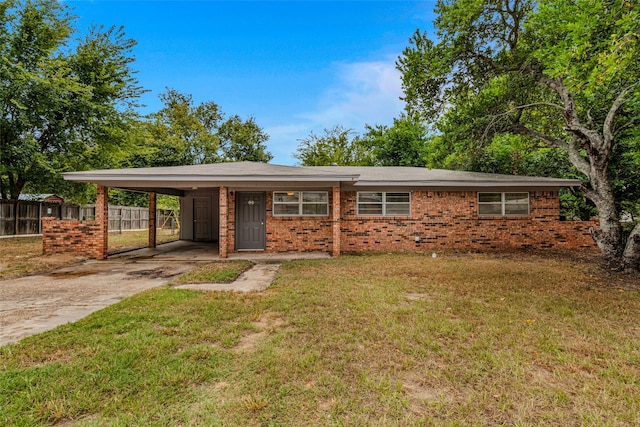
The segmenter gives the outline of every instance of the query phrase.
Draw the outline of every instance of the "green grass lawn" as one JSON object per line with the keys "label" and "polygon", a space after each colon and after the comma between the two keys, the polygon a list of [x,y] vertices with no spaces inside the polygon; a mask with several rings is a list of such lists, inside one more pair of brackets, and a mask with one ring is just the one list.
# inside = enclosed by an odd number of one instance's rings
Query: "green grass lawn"
{"label": "green grass lawn", "polygon": [[252,266],[252,263],[248,261],[225,261],[221,262],[212,262],[204,265],[179,276],[171,281],[171,285],[182,284],[217,283],[229,283],[234,281],[242,273]]}
{"label": "green grass lawn", "polygon": [[536,257],[496,257],[485,255],[442,256],[435,259],[418,255],[381,255],[373,256],[348,256],[327,260],[284,263],[274,284],[263,294],[214,293],[160,288],[134,296],[79,321],[0,349],[0,424],[5,425],[156,426],[310,426],[396,426],[419,425],[482,426],[486,425],[627,426],[640,424],[640,292],[616,285],[640,285],[639,281],[603,273],[582,262]]}

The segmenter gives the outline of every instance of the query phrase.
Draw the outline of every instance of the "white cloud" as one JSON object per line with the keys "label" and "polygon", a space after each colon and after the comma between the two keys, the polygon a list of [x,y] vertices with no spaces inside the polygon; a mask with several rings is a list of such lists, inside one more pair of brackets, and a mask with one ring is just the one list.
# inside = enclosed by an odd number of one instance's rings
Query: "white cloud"
{"label": "white cloud", "polygon": [[394,118],[398,117],[404,108],[404,102],[398,98],[402,95],[401,74],[396,70],[393,58],[386,61],[343,63],[335,64],[332,70],[336,77],[335,83],[325,89],[312,110],[296,114],[293,123],[281,124],[265,129],[270,136],[269,147],[275,156],[274,163],[292,164],[296,161],[289,156],[295,151],[300,139],[306,138],[312,131],[317,134],[322,133],[324,129],[339,125],[359,132],[363,131],[365,124],[373,125],[377,124],[390,125]]}

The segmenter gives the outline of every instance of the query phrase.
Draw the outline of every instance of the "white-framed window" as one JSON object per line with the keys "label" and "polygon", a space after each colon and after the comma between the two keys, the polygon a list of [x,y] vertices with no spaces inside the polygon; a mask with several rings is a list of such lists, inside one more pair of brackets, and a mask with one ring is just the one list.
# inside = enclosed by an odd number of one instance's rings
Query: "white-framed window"
{"label": "white-framed window", "polygon": [[328,192],[324,191],[273,191],[273,216],[328,216],[329,211],[328,196]]}
{"label": "white-framed window", "polygon": [[482,192],[478,194],[478,214],[482,216],[529,216],[529,193],[525,192]]}
{"label": "white-framed window", "polygon": [[410,192],[357,192],[357,214],[361,216],[411,216],[411,201]]}

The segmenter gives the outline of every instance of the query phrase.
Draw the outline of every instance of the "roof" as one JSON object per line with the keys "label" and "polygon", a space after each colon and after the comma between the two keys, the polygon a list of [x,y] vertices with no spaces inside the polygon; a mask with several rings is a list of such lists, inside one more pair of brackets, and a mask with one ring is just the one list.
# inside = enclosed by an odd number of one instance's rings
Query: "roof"
{"label": "roof", "polygon": [[576,187],[580,185],[580,180],[495,174],[409,167],[371,166],[286,166],[253,162],[234,162],[183,166],[100,170],[64,173],[64,178],[71,181],[90,182],[105,186],[147,191],[154,189],[167,189],[181,190],[204,187],[262,185],[302,185],[306,184],[329,185],[347,184],[357,187],[423,187],[464,189],[492,187],[519,188],[547,188]]}
{"label": "roof", "polygon": [[59,202],[64,201],[63,198],[55,194],[27,194],[21,193],[18,198],[18,200],[25,201],[34,201],[32,202],[47,201],[50,199],[55,200],[55,203]]}

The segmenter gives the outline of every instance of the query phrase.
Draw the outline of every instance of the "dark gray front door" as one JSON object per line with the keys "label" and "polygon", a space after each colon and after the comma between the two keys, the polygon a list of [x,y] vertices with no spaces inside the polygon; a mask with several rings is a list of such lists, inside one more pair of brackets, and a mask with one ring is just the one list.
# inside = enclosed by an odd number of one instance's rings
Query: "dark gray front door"
{"label": "dark gray front door", "polygon": [[193,199],[193,210],[194,240],[211,240],[211,218],[210,199],[205,197],[197,197]]}
{"label": "dark gray front door", "polygon": [[236,250],[265,250],[266,230],[265,226],[266,208],[265,203],[266,197],[264,192],[236,192]]}

